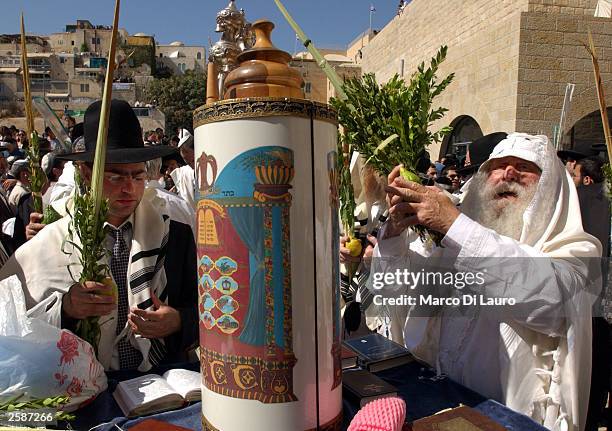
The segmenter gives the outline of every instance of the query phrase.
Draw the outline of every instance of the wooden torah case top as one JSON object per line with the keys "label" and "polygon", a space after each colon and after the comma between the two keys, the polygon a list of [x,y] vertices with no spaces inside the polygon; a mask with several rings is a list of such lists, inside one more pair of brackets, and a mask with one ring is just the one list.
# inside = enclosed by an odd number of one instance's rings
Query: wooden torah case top
{"label": "wooden torah case top", "polygon": [[226,90],[223,99],[231,99],[257,97],[275,97],[304,98],[303,81],[300,72],[288,65],[291,59],[291,55],[275,47],[271,41],[271,33],[274,27],[273,23],[267,20],[260,20],[253,23],[252,27],[256,35],[256,42],[253,48],[243,51],[238,57],[240,66],[228,74],[225,82]]}

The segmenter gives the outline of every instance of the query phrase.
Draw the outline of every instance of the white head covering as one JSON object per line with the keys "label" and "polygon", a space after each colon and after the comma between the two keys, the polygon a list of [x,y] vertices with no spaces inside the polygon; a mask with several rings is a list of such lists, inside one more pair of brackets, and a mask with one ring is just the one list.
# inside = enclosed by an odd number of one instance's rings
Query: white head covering
{"label": "white head covering", "polygon": [[178,149],[190,139],[194,136],[186,129],[181,129],[179,132],[179,136]]}
{"label": "white head covering", "polygon": [[41,167],[45,174],[49,175],[53,167],[53,165],[55,161],[55,155],[51,152],[44,155],[41,161]]}
{"label": "white head covering", "polygon": [[[582,224],[579,202],[573,181],[557,156],[555,150],[546,136],[535,136],[522,133],[511,133],[495,147],[488,160],[480,166],[479,171],[487,171],[492,160],[513,156],[533,163],[541,169],[541,176],[533,199],[523,214],[523,228],[520,239],[521,243],[529,245],[553,257],[597,257],[599,244],[595,238],[585,233]],[[571,246],[565,250],[566,244]],[[550,197],[556,195],[556,200]]]}
{"label": "white head covering", "polygon": [[483,163],[479,170],[487,170],[491,160],[512,156],[534,163],[542,170],[546,162],[546,147],[549,139],[545,136],[533,136],[522,133],[512,133],[496,145],[490,155],[488,160]]}

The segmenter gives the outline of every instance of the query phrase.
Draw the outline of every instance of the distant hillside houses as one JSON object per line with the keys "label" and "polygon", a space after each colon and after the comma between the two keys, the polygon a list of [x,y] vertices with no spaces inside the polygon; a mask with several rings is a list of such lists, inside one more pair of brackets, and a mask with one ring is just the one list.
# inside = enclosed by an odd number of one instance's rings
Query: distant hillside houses
{"label": "distant hillside houses", "polygon": [[[112,30],[109,26],[93,25],[89,20],[78,20],[73,24],[66,24],[64,31],[45,35],[27,35],[28,64],[33,96],[43,96],[55,111],[82,111],[92,102],[101,98],[107,64]],[[168,45],[159,44],[152,36],[142,33],[130,34],[124,29],[119,29],[118,69],[115,76],[114,97],[121,98],[133,105],[142,98],[147,84],[158,74],[165,76],[184,73],[190,70],[204,71],[206,67],[206,48],[202,46],[186,46],[180,42],[174,42]],[[2,34],[0,38],[0,108],[23,101],[23,92],[20,35]]]}

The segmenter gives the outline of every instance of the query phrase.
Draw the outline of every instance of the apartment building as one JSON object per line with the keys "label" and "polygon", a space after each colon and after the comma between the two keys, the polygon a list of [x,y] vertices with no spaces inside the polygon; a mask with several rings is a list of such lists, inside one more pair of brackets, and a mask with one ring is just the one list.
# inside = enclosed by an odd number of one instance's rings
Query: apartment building
{"label": "apartment building", "polygon": [[205,46],[188,46],[178,40],[167,45],[158,44],[156,47],[156,62],[158,67],[168,69],[172,74],[179,75],[185,73],[188,69],[202,72],[206,70],[207,65],[206,50]]}

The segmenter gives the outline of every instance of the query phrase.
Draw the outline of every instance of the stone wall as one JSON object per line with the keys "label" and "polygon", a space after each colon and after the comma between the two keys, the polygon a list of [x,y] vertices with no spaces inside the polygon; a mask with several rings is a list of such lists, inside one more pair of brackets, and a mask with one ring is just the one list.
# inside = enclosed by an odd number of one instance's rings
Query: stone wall
{"label": "stone wall", "polygon": [[[590,149],[592,144],[600,144],[605,143],[605,140],[600,111],[598,110],[584,117],[574,124],[574,129],[564,141],[565,147],[570,147],[570,143],[572,148],[586,152]],[[607,108],[609,119],[612,115],[612,108]]]}
{"label": "stone wall", "polygon": [[[402,15],[393,19],[363,50],[362,68],[364,73],[375,72],[379,81],[384,81],[400,71],[403,59],[405,75],[407,79],[421,61],[430,59],[442,44],[448,45],[447,61],[441,67],[439,75],[444,76],[451,72],[455,72],[455,80],[436,101],[437,105],[445,106],[450,110],[443,119],[434,124],[434,129],[450,124],[454,119],[467,114],[476,120],[485,134],[497,131],[510,131],[515,129],[521,13],[528,10],[529,0],[473,0],[469,2],[458,0],[414,0],[405,9]],[[435,159],[440,151],[440,145],[430,148],[430,153]]]}
{"label": "stone wall", "polygon": [[529,0],[529,5],[528,12],[540,12],[556,14],[577,15],[584,15],[592,17],[594,16],[595,9],[597,5],[597,0]]}
{"label": "stone wall", "polygon": [[550,136],[554,127],[559,122],[567,83],[575,83],[575,88],[571,106],[566,123],[566,132],[582,118],[599,109],[596,93],[591,57],[583,44],[588,42],[588,30],[591,30],[599,59],[601,75],[608,98],[612,97],[612,20],[583,15],[579,16],[533,12],[522,13],[519,64],[519,76],[516,121],[516,129],[530,133],[543,133]]}
{"label": "stone wall", "polygon": [[[428,61],[441,45],[448,44],[448,58],[441,68],[440,77],[454,71],[456,76],[454,81],[435,103],[450,109],[445,117],[432,126],[435,130],[465,115],[473,117],[485,134],[495,131],[519,131],[552,135],[553,127],[559,122],[567,82],[576,84],[573,100],[566,123],[566,134],[581,119],[598,109],[591,59],[583,44],[587,42],[587,31],[591,30],[599,58],[603,82],[608,99],[612,98],[612,19],[593,17],[598,0],[474,0],[467,2],[456,0],[415,0],[406,7],[402,15],[393,19],[363,50],[362,68],[364,73],[374,72],[381,83],[401,71],[403,62],[404,77],[408,78],[422,60]],[[430,153],[435,157],[446,149],[444,144],[431,148]]]}

